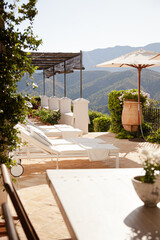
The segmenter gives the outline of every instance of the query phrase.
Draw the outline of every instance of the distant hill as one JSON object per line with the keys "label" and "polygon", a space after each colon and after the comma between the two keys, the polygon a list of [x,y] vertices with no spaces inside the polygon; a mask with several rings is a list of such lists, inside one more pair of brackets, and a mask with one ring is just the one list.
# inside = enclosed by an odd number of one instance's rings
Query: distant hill
{"label": "distant hill", "polygon": [[[137,88],[138,76],[137,70],[133,69],[121,72],[97,71],[83,71],[83,98],[90,100],[89,108],[95,110],[103,112],[108,112],[108,94],[113,90],[122,90],[126,89]],[[141,89],[151,94],[151,98],[155,99],[160,100],[160,73],[149,69],[145,69],[142,71],[141,84]],[[67,75],[67,96],[73,100],[80,97],[80,77],[79,70],[75,72]],[[42,73],[37,73],[39,74],[34,74],[34,82],[38,85],[38,89],[34,90],[30,87],[26,87],[25,78],[18,84],[18,89],[25,94],[28,93],[32,95],[42,95],[43,84],[42,77]],[[63,97],[63,75],[56,75],[56,97]],[[52,79],[46,79],[46,96],[52,96]]]}
{"label": "distant hill", "polygon": [[[90,51],[84,51],[83,54],[83,63],[85,67],[85,70],[104,70],[104,68],[100,68],[94,67],[95,65],[118,57],[122,55],[126,54],[130,52],[135,51],[140,48],[142,48],[148,51],[160,52],[160,43],[154,43],[144,46],[135,47],[125,46],[118,46],[101,49],[97,49]],[[124,71],[124,68],[106,68],[106,70],[114,72],[117,71]],[[156,68],[156,71],[160,71],[160,68]]]}

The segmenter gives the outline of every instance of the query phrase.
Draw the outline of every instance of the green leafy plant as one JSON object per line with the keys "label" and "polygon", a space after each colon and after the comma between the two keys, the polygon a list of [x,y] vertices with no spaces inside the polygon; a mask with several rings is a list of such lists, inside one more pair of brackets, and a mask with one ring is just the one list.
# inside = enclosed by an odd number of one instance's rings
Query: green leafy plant
{"label": "green leafy plant", "polygon": [[96,118],[93,120],[94,128],[94,132],[107,132],[109,130],[111,122],[111,120],[109,116],[103,116]]}
{"label": "green leafy plant", "polygon": [[32,105],[33,106],[32,109],[38,109],[40,106],[40,99],[41,101],[40,97],[38,97],[32,96],[34,97],[30,98],[30,102]]}
{"label": "green leafy plant", "polygon": [[102,117],[105,116],[103,113],[95,111],[89,111],[89,117],[90,121],[89,126],[89,132],[94,132],[94,125],[93,120],[98,117]]}
{"label": "green leafy plant", "polygon": [[153,132],[147,136],[147,141],[150,142],[155,143],[159,143],[160,145],[160,129],[156,130],[158,131]]}
{"label": "green leafy plant", "polygon": [[52,125],[57,124],[61,116],[60,111],[53,111],[43,108],[39,107],[38,109],[34,109],[31,111],[30,109],[30,114],[27,116],[34,118],[36,118],[43,123],[48,125]]}
{"label": "green leafy plant", "polygon": [[123,91],[119,91],[113,90],[113,92],[112,90],[110,94],[109,92],[108,105],[110,111],[111,119],[111,125],[110,130],[115,133],[120,133],[123,128],[121,120],[122,111],[123,107],[122,109],[122,104],[120,104],[119,96],[120,97],[122,95]]}
{"label": "green leafy plant", "polygon": [[122,129],[116,136],[116,138],[121,139],[132,139],[136,136],[135,135],[134,133],[131,133],[127,131],[124,129]]}
{"label": "green leafy plant", "polygon": [[[37,12],[35,5],[37,0],[29,0],[28,3],[22,3],[20,6],[20,2],[17,0],[7,2],[2,0],[0,3],[0,70],[0,138],[0,164],[5,162],[8,166],[12,163],[12,159],[9,156],[9,152],[16,148],[17,144],[19,141],[17,134],[19,132],[15,129],[15,125],[19,122],[23,122],[25,118],[28,109],[25,98],[20,94],[17,93],[17,84],[21,79],[25,72],[31,76],[35,69],[31,64],[31,59],[29,59],[28,54],[25,50],[36,50],[41,42],[37,37],[34,37],[33,30],[33,22]],[[29,23],[28,27],[19,29],[27,19]]]}

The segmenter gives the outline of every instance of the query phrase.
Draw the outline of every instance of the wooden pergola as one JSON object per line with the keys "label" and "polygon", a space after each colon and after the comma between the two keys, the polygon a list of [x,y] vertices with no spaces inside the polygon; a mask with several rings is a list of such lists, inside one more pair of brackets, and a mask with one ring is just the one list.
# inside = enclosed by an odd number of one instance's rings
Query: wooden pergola
{"label": "wooden pergola", "polygon": [[82,64],[82,51],[81,51],[77,53],[62,53],[42,52],[33,52],[28,56],[32,58],[32,65],[37,66],[37,70],[43,70],[43,95],[45,95],[45,78],[46,76],[50,77],[53,76],[53,96],[55,96],[55,74],[58,73],[64,73],[64,97],[66,97],[66,74],[69,73],[73,72],[75,70],[80,70],[80,98],[82,98],[82,70],[84,70],[84,68]]}

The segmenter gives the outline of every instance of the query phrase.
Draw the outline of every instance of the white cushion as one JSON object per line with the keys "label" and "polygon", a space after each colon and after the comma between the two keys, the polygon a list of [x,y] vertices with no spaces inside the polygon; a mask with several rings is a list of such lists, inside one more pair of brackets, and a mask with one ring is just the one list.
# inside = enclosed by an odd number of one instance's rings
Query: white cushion
{"label": "white cushion", "polygon": [[52,145],[52,143],[48,137],[39,129],[33,126],[29,126],[31,134],[31,136],[32,136],[38,140],[42,143],[48,146]]}

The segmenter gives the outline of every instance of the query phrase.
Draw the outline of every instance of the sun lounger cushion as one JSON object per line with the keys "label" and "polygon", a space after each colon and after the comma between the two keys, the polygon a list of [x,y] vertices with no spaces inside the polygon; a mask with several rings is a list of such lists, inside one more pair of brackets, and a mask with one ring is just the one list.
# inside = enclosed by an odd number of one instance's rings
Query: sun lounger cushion
{"label": "sun lounger cushion", "polygon": [[52,144],[52,143],[46,135],[40,130],[33,126],[29,126],[28,127],[30,130],[31,137],[32,136],[38,140],[42,143],[46,145],[47,146],[53,145]]}
{"label": "sun lounger cushion", "polygon": [[75,156],[78,154],[80,155],[86,153],[86,149],[80,146],[81,145],[74,144],[68,145],[70,144],[66,144],[64,145],[60,145],[52,146],[51,149],[52,149],[58,153],[60,155],[69,155],[74,157]]}
{"label": "sun lounger cushion", "polygon": [[78,138],[80,131],[76,129],[67,128],[63,128],[62,133],[62,138],[66,139],[73,138]]}

